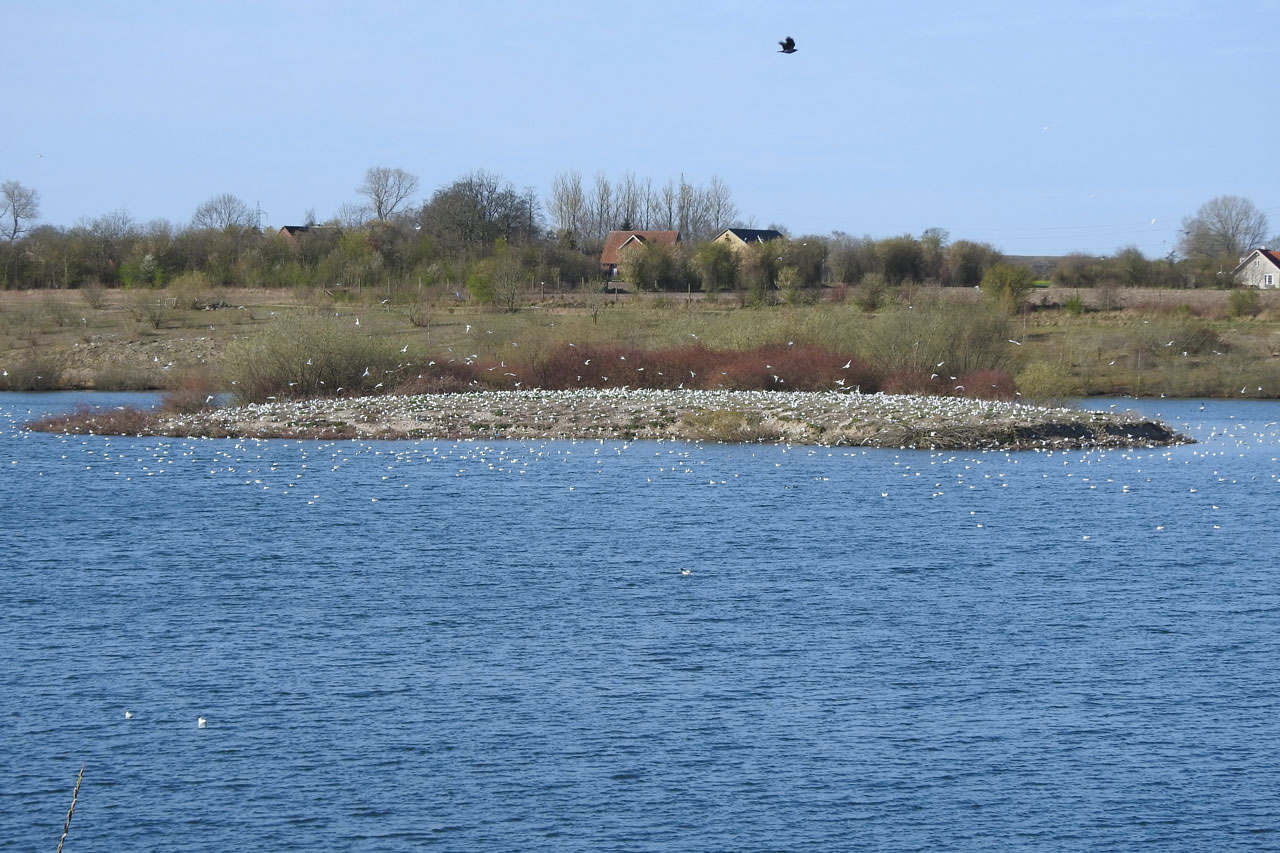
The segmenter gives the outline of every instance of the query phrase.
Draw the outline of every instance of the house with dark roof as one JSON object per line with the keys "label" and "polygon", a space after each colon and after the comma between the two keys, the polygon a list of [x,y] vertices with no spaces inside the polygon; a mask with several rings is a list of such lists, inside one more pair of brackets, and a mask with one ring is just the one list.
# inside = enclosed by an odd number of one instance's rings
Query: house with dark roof
{"label": "house with dark roof", "polygon": [[675,246],[681,239],[678,231],[625,231],[610,231],[606,238],[600,261],[602,271],[610,278],[615,277],[623,256],[630,248],[650,243],[657,245]]}
{"label": "house with dark roof", "polygon": [[763,243],[778,239],[783,236],[779,231],[772,229],[727,228],[715,237],[711,242],[726,244],[736,251],[740,250],[752,244]]}
{"label": "house with dark roof", "polygon": [[1263,247],[1253,250],[1243,258],[1233,272],[1233,278],[1238,286],[1271,289],[1280,287],[1280,252]]}
{"label": "house with dark roof", "polygon": [[304,235],[313,234],[336,235],[339,229],[335,226],[329,225],[285,225],[280,228],[278,234],[289,242],[296,245],[297,241]]}

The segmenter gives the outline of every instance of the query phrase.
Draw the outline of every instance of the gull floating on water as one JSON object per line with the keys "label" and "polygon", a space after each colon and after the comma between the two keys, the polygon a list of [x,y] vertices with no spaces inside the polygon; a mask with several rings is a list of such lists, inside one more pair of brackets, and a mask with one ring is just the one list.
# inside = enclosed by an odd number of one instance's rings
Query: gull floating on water
{"label": "gull floating on water", "polygon": [[207,719],[201,716],[197,720],[197,728],[205,728],[207,724]]}
{"label": "gull floating on water", "polygon": [[125,719],[131,719],[133,718],[133,714],[130,710],[126,709],[124,713]]}

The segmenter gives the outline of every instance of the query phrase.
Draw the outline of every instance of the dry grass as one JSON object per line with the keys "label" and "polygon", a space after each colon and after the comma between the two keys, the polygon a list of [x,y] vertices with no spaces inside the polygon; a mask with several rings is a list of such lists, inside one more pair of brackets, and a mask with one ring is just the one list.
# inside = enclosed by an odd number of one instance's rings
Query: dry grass
{"label": "dry grass", "polygon": [[[361,393],[399,388],[447,391],[478,387],[574,387],[580,385],[663,387],[682,368],[699,388],[718,374],[724,387],[828,387],[841,377],[832,374],[825,353],[853,363],[846,381],[862,387],[937,393],[985,387],[1005,394],[1010,376],[1038,381],[1034,394],[1184,394],[1280,396],[1280,293],[1260,293],[1256,315],[1232,316],[1229,291],[1097,291],[1050,288],[1033,292],[1040,308],[1012,318],[995,311],[973,290],[890,289],[869,314],[854,299],[761,309],[741,307],[733,294],[715,298],[616,297],[582,292],[549,295],[538,307],[507,314],[471,306],[440,289],[387,294],[377,291],[216,290],[216,302],[196,279],[173,291],[92,291],[0,292],[0,388],[166,388],[178,370],[204,371],[229,391],[248,387],[243,399],[322,393],[321,387]],[[671,368],[661,384],[622,364],[583,381],[566,353],[570,343],[608,355],[641,354]],[[328,345],[312,333],[322,319],[346,334],[324,370],[289,372]],[[266,370],[246,362],[246,352],[257,352],[271,335],[285,339],[267,347]],[[779,370],[770,349],[788,345],[798,356]],[[1075,295],[1090,309],[1076,315],[1059,307]],[[156,318],[129,302],[142,298],[158,307]],[[1109,299],[1117,303],[1116,310],[1099,310]],[[366,366],[384,373],[364,377]]]}

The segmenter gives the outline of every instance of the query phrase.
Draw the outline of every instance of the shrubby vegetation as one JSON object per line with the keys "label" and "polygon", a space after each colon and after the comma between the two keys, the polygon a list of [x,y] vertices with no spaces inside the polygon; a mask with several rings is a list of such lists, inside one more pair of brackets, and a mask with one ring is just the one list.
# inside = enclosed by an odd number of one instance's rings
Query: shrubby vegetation
{"label": "shrubby vegetation", "polygon": [[[1280,379],[1265,325],[1275,320],[1274,295],[1235,289],[1207,307],[1192,290],[1223,284],[1224,252],[1263,231],[1245,203],[1227,197],[1190,222],[1186,259],[1148,259],[1131,246],[1108,257],[1012,258],[988,244],[950,238],[941,228],[877,239],[840,233],[790,236],[737,249],[707,241],[737,216],[727,187],[597,177],[590,188],[572,173],[559,176],[546,213],[536,195],[485,171],[472,172],[414,202],[417,179],[399,169],[370,168],[356,202],[323,223],[308,213],[301,229],[261,230],[254,210],[225,193],[198,205],[189,224],[138,223],[121,210],[63,228],[38,224],[38,195],[12,181],[0,185],[0,290],[15,291],[0,316],[1,389],[166,387],[176,409],[197,410],[219,389],[244,400],[484,388],[640,387],[833,389],[1055,399],[1078,394],[1133,393],[1276,395]],[[647,243],[622,257],[623,303],[598,263],[603,237],[612,228],[665,229],[673,225],[687,238],[674,246]],[[268,288],[288,311],[245,309],[244,293]],[[147,349],[175,337],[201,353],[198,358]],[[1225,221],[1244,223],[1234,242],[1212,239]],[[107,341],[121,345],[110,363],[91,363]],[[476,339],[458,331],[482,322],[493,338]]]}
{"label": "shrubby vegetation", "polygon": [[[122,209],[64,227],[38,223],[39,193],[12,180],[0,184],[0,289],[159,288],[197,276],[203,289],[226,287],[375,288],[390,292],[428,289],[512,308],[514,290],[599,288],[602,276],[599,257],[607,232],[619,229],[679,230],[683,241],[673,247],[650,244],[629,253],[621,276],[632,289],[678,292],[737,292],[745,305],[813,302],[813,290],[834,286],[863,287],[863,307],[879,303],[884,288],[925,284],[976,288],[1001,264],[1001,282],[989,281],[1011,305],[1020,302],[1017,268],[1028,268],[1027,259],[1006,258],[991,244],[952,239],[943,228],[880,238],[843,234],[793,236],[737,251],[707,241],[727,227],[741,224],[729,187],[715,177],[705,186],[669,180],[660,186],[627,172],[617,180],[598,173],[589,185],[574,171],[557,174],[545,206],[531,188],[518,189],[500,176],[479,169],[433,191],[425,201],[414,202],[418,178],[400,169],[373,167],[356,190],[364,201],[343,204],[336,215],[321,224],[308,211],[300,229],[262,229],[258,212],[233,195],[219,193],[196,207],[189,223],[137,222]],[[1225,286],[1238,255],[1264,238],[1267,218],[1246,200],[1227,195],[1209,202],[1183,224],[1182,259],[1148,259],[1134,247],[1124,247],[1108,258],[1070,254],[1034,271],[1061,286],[1088,289]]]}

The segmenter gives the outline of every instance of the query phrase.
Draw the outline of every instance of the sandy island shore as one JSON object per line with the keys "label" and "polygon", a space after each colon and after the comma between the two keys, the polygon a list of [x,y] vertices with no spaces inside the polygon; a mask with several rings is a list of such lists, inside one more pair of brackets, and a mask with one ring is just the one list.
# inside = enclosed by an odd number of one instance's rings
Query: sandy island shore
{"label": "sandy island shore", "polygon": [[821,392],[786,392],[594,390],[491,392],[292,401],[219,408],[191,414],[153,413],[122,426],[112,412],[81,412],[32,427],[52,431],[222,437],[301,438],[544,440],[576,439],[756,442],[930,449],[1011,449],[1152,446],[1191,442],[1167,426],[1131,412],[1096,412],[961,398]]}

